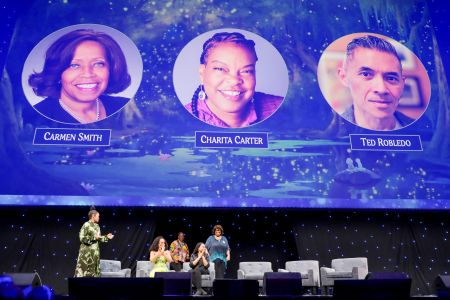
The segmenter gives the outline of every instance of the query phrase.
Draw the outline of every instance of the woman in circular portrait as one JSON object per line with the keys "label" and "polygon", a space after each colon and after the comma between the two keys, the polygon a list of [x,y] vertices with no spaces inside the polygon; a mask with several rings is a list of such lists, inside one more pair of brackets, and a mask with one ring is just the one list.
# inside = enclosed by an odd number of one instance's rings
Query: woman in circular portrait
{"label": "woman in circular portrait", "polygon": [[255,48],[255,42],[247,38],[239,32],[217,32],[203,44],[203,50],[200,57],[200,65],[198,70],[200,79],[200,84],[193,94],[191,102],[185,105],[186,109],[196,117],[208,124],[220,127],[237,128],[246,127],[264,120],[274,113],[282,103],[283,97],[255,91],[256,83],[256,65],[258,58]]}
{"label": "woman in circular portrait", "polygon": [[46,97],[44,100],[34,105],[35,109],[45,116],[58,122],[74,124],[85,124],[102,120],[120,110],[130,100],[124,97],[112,96],[123,91],[130,85],[131,81],[125,57],[118,43],[106,33],[95,31],[91,29],[78,29],[67,33],[56,40],[46,51],[44,66],[42,72],[35,72],[29,76],[28,82],[37,96]]}

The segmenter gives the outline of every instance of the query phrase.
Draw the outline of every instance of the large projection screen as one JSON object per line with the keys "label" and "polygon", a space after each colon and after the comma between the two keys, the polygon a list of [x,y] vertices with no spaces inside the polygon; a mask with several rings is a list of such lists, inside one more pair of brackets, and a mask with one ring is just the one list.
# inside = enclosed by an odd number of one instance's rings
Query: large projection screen
{"label": "large projection screen", "polygon": [[433,19],[428,1],[125,1],[58,1],[36,0],[25,6],[11,5],[7,43],[1,46],[6,58],[1,88],[3,107],[0,117],[0,126],[3,130],[0,140],[0,205],[89,205],[209,207],[269,207],[448,210],[450,206],[450,95],[441,54],[442,30]]}

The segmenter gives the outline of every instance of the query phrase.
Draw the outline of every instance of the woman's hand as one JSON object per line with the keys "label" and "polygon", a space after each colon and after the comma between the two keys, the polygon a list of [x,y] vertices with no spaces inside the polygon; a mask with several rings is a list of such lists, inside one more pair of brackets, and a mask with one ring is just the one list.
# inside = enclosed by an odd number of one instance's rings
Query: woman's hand
{"label": "woman's hand", "polygon": [[109,240],[113,239],[114,235],[112,233],[108,233],[107,236],[107,237]]}
{"label": "woman's hand", "polygon": [[169,261],[167,262],[172,262],[173,260],[171,256],[171,254],[169,250],[165,250],[167,251],[163,251],[163,256]]}
{"label": "woman's hand", "polygon": [[202,264],[206,267],[208,265],[208,261],[205,255],[202,255],[201,260],[202,258]]}

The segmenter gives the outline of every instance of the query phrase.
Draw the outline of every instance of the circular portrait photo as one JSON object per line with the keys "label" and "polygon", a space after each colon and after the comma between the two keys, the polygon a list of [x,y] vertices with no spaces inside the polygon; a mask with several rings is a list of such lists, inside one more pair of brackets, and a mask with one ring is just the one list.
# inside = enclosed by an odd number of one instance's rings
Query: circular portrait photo
{"label": "circular portrait photo", "polygon": [[196,37],[184,47],[177,58],[174,67],[173,78],[175,91],[181,103],[193,116],[206,123],[217,127],[228,128],[244,128],[261,122],[270,117],[281,105],[288,89],[289,80],[287,67],[282,57],[275,47],[263,38],[251,32],[232,28],[226,28],[207,32]]}
{"label": "circular portrait photo", "polygon": [[320,59],[318,67],[318,79],[320,88],[324,97],[332,108],[336,112],[348,121],[360,127],[377,131],[384,131],[397,130],[409,125],[422,116],[429,103],[431,90],[430,80],[424,66],[412,51],[398,42],[388,37],[372,33],[354,33],[337,39],[326,48]]}
{"label": "circular portrait photo", "polygon": [[96,24],[80,24],[61,29],[47,36],[35,46],[28,56],[22,72],[22,84],[25,95],[33,108],[45,117],[54,121],[67,124],[86,124],[100,121],[113,115],[125,107],[138,90],[142,77],[143,64],[139,51],[133,42],[124,34],[110,27]]}

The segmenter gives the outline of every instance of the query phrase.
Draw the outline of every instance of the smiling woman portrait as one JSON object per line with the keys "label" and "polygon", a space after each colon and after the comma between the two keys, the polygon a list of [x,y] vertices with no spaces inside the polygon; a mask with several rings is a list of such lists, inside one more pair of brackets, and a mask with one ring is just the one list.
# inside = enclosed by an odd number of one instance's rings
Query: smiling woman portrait
{"label": "smiling woman portrait", "polygon": [[45,62],[42,72],[35,72],[29,76],[28,82],[37,96],[46,97],[44,100],[34,105],[35,109],[45,116],[55,121],[72,124],[85,124],[102,120],[116,112],[126,105],[129,99],[110,95],[122,92],[130,85],[131,81],[125,57],[118,43],[106,33],[95,31],[91,29],[78,29],[65,34],[56,40],[46,51]]}
{"label": "smiling woman portrait", "polygon": [[200,84],[193,94],[191,102],[186,104],[185,108],[196,117],[204,122],[218,127],[239,128],[246,127],[265,120],[277,110],[283,101],[283,97],[273,95],[255,91],[256,83],[256,65],[258,58],[255,48],[255,41],[248,39],[240,32],[217,32],[203,44],[203,50],[200,57],[200,65],[198,69]]}

